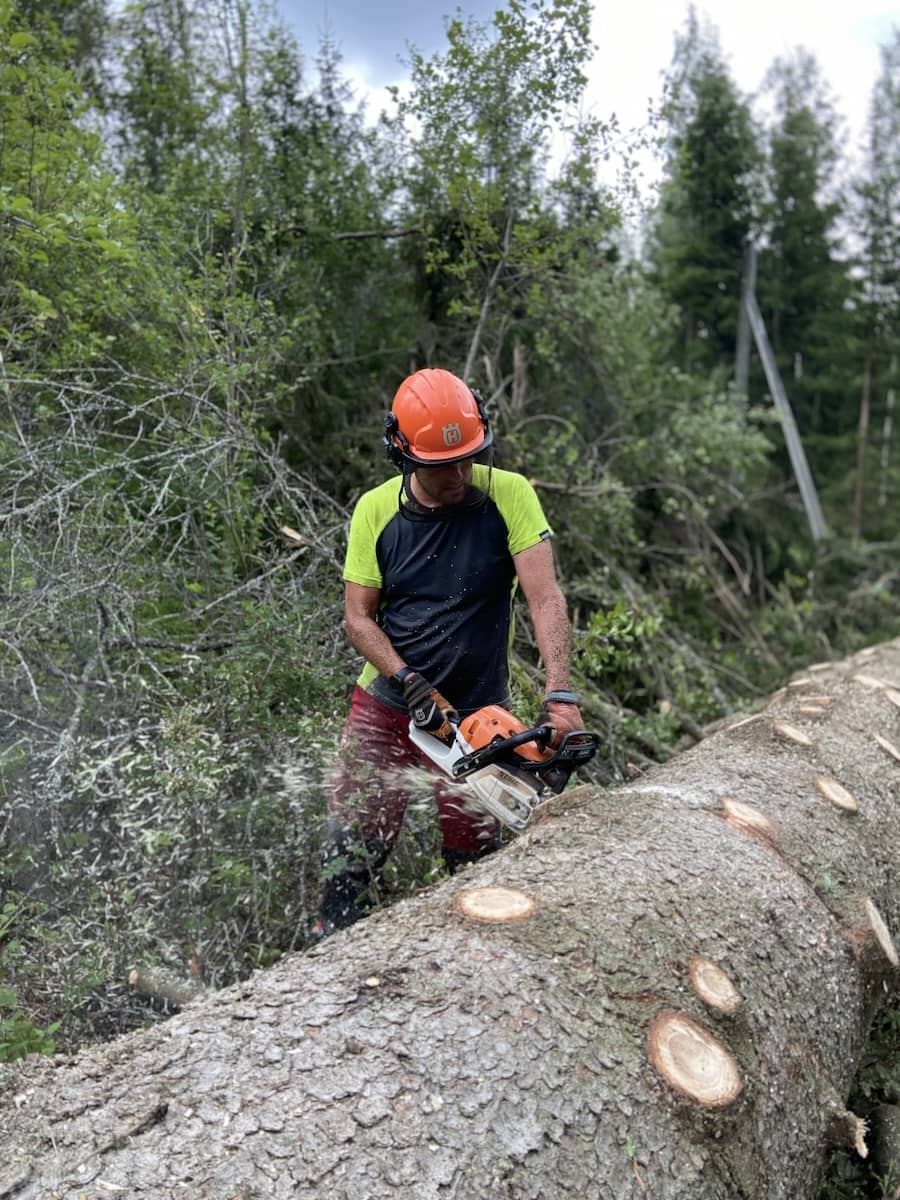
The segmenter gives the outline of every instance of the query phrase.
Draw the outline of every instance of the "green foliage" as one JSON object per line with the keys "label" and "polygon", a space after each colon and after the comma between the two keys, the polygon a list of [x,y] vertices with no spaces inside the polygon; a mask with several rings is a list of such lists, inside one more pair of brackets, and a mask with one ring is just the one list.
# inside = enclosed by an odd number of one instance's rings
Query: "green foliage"
{"label": "green foliage", "polygon": [[619,601],[610,611],[595,610],[578,646],[579,663],[588,674],[612,678],[610,685],[614,690],[619,690],[623,678],[646,665],[652,655],[651,644],[662,623],[661,615],[638,616]]}
{"label": "green foliage", "polygon": [[52,1055],[55,1050],[54,1034],[60,1026],[56,1022],[45,1029],[38,1029],[18,1007],[16,993],[9,988],[0,988],[0,1062],[10,1062],[34,1053]]}
{"label": "green foliage", "polygon": [[[16,990],[0,985],[0,1063],[11,1062],[32,1053],[52,1055],[56,1046],[54,1036],[59,1028],[58,1021],[41,1030],[20,1006]],[[6,980],[13,975],[23,956],[23,944],[13,935],[23,920],[23,912],[30,907],[17,899],[8,899],[3,904],[0,914],[0,975]]]}

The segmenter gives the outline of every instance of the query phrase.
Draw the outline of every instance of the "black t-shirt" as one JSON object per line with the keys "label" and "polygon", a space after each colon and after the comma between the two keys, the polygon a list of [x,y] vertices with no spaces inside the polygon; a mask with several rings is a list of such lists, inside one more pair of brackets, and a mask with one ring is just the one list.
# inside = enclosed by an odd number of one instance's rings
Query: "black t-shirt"
{"label": "black t-shirt", "polygon": [[[513,556],[551,535],[536,493],[524,476],[475,464],[469,496],[462,504],[428,510],[409,498],[399,477],[363,494],[353,512],[343,579],[382,591],[378,621],[403,660],[423,673],[463,715],[491,703],[508,703],[508,661],[516,577]],[[393,708],[405,708],[401,687],[367,663],[358,682]]]}

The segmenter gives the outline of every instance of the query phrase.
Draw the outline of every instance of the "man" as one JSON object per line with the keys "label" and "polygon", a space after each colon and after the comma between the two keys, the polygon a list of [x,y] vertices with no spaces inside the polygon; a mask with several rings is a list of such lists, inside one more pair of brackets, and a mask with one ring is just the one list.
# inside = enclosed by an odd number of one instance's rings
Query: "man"
{"label": "man", "polygon": [[[518,586],[527,600],[546,674],[547,693],[539,722],[553,726],[553,745],[568,731],[583,728],[575,694],[569,691],[570,628],[564,599],[557,582],[548,526],[535,491],[523,476],[473,461],[491,450],[492,435],[481,399],[460,379],[444,369],[424,369],[408,377],[399,387],[386,420],[385,447],[402,474],[363,494],[353,511],[345,564],[345,620],[350,641],[366,661],[354,691],[331,793],[323,849],[323,900],[313,938],[321,938],[361,917],[364,896],[378,877],[400,831],[408,797],[403,771],[426,762],[408,737],[409,719],[441,738],[452,738],[451,722],[488,704],[509,705],[508,666],[513,597]],[[446,781],[435,786],[445,863],[450,871],[497,848],[499,833],[493,820],[470,810]]]}

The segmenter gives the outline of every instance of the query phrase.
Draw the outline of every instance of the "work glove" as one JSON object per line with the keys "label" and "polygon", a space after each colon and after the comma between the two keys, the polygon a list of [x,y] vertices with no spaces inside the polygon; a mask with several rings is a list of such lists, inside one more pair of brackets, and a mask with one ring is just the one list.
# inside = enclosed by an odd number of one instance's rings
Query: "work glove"
{"label": "work glove", "polygon": [[580,698],[577,693],[566,691],[551,691],[545,698],[536,724],[550,727],[551,733],[548,745],[552,749],[557,748],[565,735],[572,732],[584,730],[584,724],[578,706]]}
{"label": "work glove", "polygon": [[454,735],[453,724],[459,723],[459,715],[457,711],[426,678],[414,671],[406,675],[402,683],[405,701],[411,718],[417,727],[428,732],[440,740],[450,742]]}

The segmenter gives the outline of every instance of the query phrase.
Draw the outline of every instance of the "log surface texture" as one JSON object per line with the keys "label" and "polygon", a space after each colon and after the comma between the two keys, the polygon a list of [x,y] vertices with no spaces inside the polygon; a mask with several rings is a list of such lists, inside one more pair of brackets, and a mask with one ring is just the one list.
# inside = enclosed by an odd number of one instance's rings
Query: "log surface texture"
{"label": "log surface texture", "polygon": [[[601,1200],[802,1200],[816,1196],[827,1140],[850,1133],[861,1152],[863,1130],[843,1109],[875,1010],[897,978],[900,731],[900,641],[796,678],[750,720],[733,718],[691,750],[611,793],[585,784],[552,801],[535,828],[489,859],[230,989],[202,997],[161,1025],[62,1059],[28,1058],[0,1075],[0,1200],[94,1200],[121,1195],[159,1200],[303,1200]],[[461,892],[481,887],[511,889],[535,900],[530,917],[505,923],[470,919],[459,905]]]}

